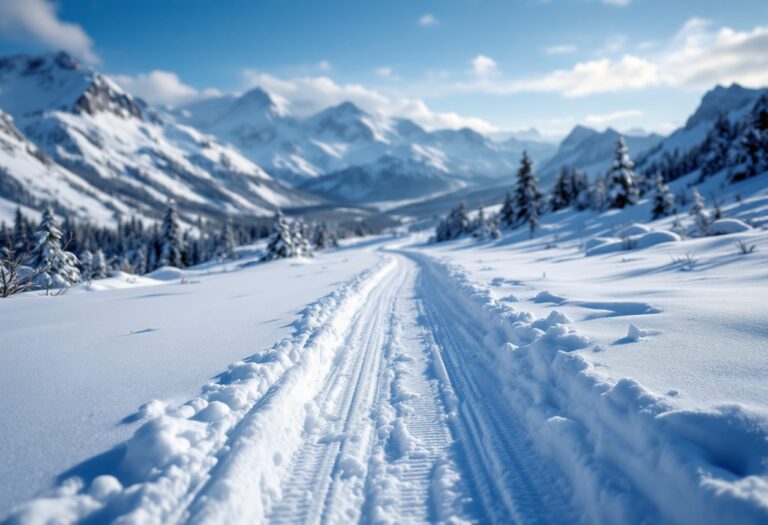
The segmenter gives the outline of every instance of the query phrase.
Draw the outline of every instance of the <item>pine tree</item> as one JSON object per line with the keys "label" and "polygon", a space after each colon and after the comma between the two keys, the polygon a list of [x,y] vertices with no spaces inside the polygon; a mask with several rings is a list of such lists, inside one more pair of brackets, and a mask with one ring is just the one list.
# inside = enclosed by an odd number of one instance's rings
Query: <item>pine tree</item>
{"label": "pine tree", "polygon": [[470,232],[471,228],[471,224],[467,213],[465,204],[462,201],[457,207],[453,209],[445,219],[439,223],[436,229],[436,240],[438,242],[455,239],[466,233]]}
{"label": "pine tree", "polygon": [[567,168],[563,165],[552,189],[550,200],[550,204],[552,211],[556,211],[568,207],[571,203],[573,196],[573,190],[572,185],[573,179]]}
{"label": "pine tree", "polygon": [[183,245],[181,228],[174,200],[169,200],[168,207],[162,225],[160,236],[161,248],[160,246],[159,263],[162,266],[173,266],[179,268],[183,267],[182,257],[183,253]]}
{"label": "pine tree", "polygon": [[514,201],[512,195],[507,191],[503,205],[499,213],[499,219],[503,227],[509,228],[513,227],[515,222],[515,218]]}
{"label": "pine tree", "polygon": [[293,257],[295,253],[292,238],[290,226],[282,212],[278,210],[274,217],[273,232],[269,239],[265,255],[261,258],[264,260],[271,260],[281,258]]}
{"label": "pine tree", "polygon": [[314,230],[313,239],[313,244],[316,250],[321,250],[337,246],[338,242],[329,230],[327,225],[325,222],[321,222]]}
{"label": "pine tree", "polygon": [[537,186],[537,180],[533,172],[532,162],[526,151],[521,160],[521,165],[518,171],[517,178],[517,184],[515,194],[515,206],[516,212],[515,219],[515,223],[519,225],[528,225],[532,238],[539,223],[539,214],[541,207],[541,196]]}
{"label": "pine tree", "polygon": [[590,205],[593,210],[598,211],[602,211],[606,209],[607,202],[604,178],[598,177],[594,185],[590,194]]}
{"label": "pine tree", "polygon": [[89,250],[86,249],[81,255],[79,259],[80,265],[80,271],[82,280],[86,282],[90,282],[93,278],[93,253]]}
{"label": "pine tree", "polygon": [[573,203],[574,203],[577,210],[584,210],[590,207],[590,193],[589,182],[587,176],[579,171],[578,168],[574,167],[571,173],[571,187]]}
{"label": "pine tree", "polygon": [[217,244],[216,253],[218,257],[226,259],[234,259],[235,255],[235,245],[236,245],[233,228],[232,220],[228,217],[223,223],[221,232]]}
{"label": "pine tree", "polygon": [[676,209],[674,201],[674,195],[670,192],[669,188],[664,182],[663,176],[659,174],[656,179],[656,185],[653,199],[652,216],[652,220],[655,220],[659,218],[669,216],[675,213]]}
{"label": "pine tree", "polygon": [[710,221],[709,213],[705,209],[705,199],[694,187],[692,198],[692,204],[688,214],[694,217],[695,225],[697,231],[701,236],[705,236],[707,233]]}
{"label": "pine tree", "polygon": [[306,257],[313,257],[312,249],[309,240],[309,231],[305,224],[301,219],[297,219],[292,225],[291,232],[295,255],[293,256]]}
{"label": "pine tree", "polygon": [[108,271],[106,259],[103,250],[99,247],[93,255],[92,264],[92,279],[102,279],[108,277]]}
{"label": "pine tree", "polygon": [[716,173],[726,167],[729,162],[729,157],[734,137],[734,128],[731,124],[726,114],[722,113],[718,115],[716,123],[709,133],[705,142],[707,151],[704,157],[701,169],[701,180]]}
{"label": "pine tree", "polygon": [[22,212],[20,207],[17,207],[15,212],[13,232],[13,236],[15,247],[18,251],[25,252],[29,250],[30,246],[30,241],[29,230],[27,221]]}
{"label": "pine tree", "polygon": [[768,95],[762,95],[756,103],[751,112],[749,121],[739,144],[739,153],[741,164],[731,175],[732,180],[737,181],[752,177],[768,170]]}
{"label": "pine tree", "polygon": [[625,206],[637,204],[638,196],[638,190],[635,175],[633,171],[634,165],[629,156],[627,147],[623,137],[620,137],[616,148],[614,161],[608,176],[608,198],[610,207],[615,208],[624,208]]}
{"label": "pine tree", "polygon": [[39,274],[41,286],[47,289],[69,286],[80,280],[80,274],[77,267],[79,262],[75,255],[63,249],[61,245],[62,233],[50,207],[43,212],[42,221],[38,230],[36,238],[36,243],[32,251],[31,264]]}

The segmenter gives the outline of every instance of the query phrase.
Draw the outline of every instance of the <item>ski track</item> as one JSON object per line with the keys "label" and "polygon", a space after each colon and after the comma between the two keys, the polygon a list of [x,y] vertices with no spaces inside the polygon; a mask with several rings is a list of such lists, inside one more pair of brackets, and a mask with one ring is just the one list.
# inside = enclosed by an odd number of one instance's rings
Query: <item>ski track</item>
{"label": "ski track", "polygon": [[560,480],[556,469],[537,456],[521,422],[509,411],[505,411],[503,398],[493,382],[488,382],[480,355],[485,335],[475,328],[417,260],[399,254],[395,274],[381,283],[351,324],[345,345],[323,389],[314,399],[318,420],[306,431],[305,444],[293,459],[289,475],[283,482],[283,497],[271,510],[268,521],[275,523],[407,523],[457,521],[504,523],[574,523],[579,521],[568,503],[569,490]]}
{"label": "ski track", "polygon": [[[437,270],[410,253],[391,251],[385,256],[392,261],[364,279],[350,306],[324,321],[324,342],[314,343],[315,331],[304,344],[320,345],[287,369],[206,454],[215,454],[201,473],[189,473],[191,480],[176,491],[151,494],[131,511],[129,521],[178,523],[250,523],[255,520],[278,524],[307,523],[463,523],[566,524],[580,521],[569,503],[570,492],[553,465],[540,457],[496,382],[488,380],[494,365],[484,354],[486,337],[432,272]],[[81,516],[86,520],[122,514],[112,508]],[[187,475],[174,467],[171,476]],[[87,504],[93,504],[86,496],[75,496]]]}

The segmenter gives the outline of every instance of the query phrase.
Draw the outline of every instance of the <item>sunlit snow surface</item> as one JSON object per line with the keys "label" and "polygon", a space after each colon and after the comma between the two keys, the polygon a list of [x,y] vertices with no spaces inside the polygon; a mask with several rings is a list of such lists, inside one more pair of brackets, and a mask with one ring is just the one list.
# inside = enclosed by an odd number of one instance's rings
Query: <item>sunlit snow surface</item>
{"label": "sunlit snow surface", "polygon": [[[369,239],[304,260],[256,263],[258,249],[239,261],[182,272],[168,268],[141,279],[123,275],[79,286],[56,298],[35,293],[0,302],[4,328],[0,367],[0,448],[6,453],[1,473],[0,510],[22,523],[45,519],[106,521],[120,517],[139,522],[231,523],[493,521],[501,523],[765,523],[768,518],[768,375],[766,287],[768,272],[768,192],[758,179],[724,187],[715,177],[707,183],[719,194],[725,215],[752,225],[739,233],[699,238],[686,237],[694,219],[685,214],[650,223],[648,202],[622,212],[560,212],[546,216],[534,240],[521,228],[494,242],[470,239],[430,245],[427,233]],[[641,238],[629,248],[585,255],[594,238],[618,239]],[[738,254],[737,241],[756,246],[751,254]],[[674,228],[687,238],[665,235]]]}

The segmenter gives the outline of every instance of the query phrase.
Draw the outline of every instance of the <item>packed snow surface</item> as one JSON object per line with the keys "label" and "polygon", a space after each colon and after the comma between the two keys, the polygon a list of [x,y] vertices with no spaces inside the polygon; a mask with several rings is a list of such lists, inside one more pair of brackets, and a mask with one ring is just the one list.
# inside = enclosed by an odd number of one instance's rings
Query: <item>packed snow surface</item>
{"label": "packed snow surface", "polygon": [[[737,200],[724,195],[723,213],[752,227],[735,234],[692,237],[675,233],[691,226],[691,216],[640,225],[647,202],[621,213],[564,211],[545,216],[536,238],[521,229],[492,242],[468,238],[434,245],[424,234],[375,238],[318,254],[315,258],[257,264],[247,260],[182,271],[167,267],[140,279],[122,274],[49,298],[32,292],[0,303],[4,323],[0,370],[0,447],[5,453],[1,469],[0,508],[10,523],[261,523],[407,523],[411,522],[757,524],[768,522],[768,341],[766,190],[748,192]],[[620,249],[588,254],[590,250],[618,242]],[[749,254],[739,253],[736,242],[756,246]]]}

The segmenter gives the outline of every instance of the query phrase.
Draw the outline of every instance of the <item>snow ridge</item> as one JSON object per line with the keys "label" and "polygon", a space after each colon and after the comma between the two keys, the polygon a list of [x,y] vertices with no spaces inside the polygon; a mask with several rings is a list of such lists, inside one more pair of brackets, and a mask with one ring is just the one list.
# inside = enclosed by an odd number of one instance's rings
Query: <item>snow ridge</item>
{"label": "snow ridge", "polygon": [[[322,382],[350,321],[374,288],[395,267],[392,258],[387,257],[374,267],[304,309],[291,334],[270,348],[230,365],[229,369],[204,387],[201,395],[178,407],[168,407],[157,401],[141,408],[140,414],[149,418],[118,451],[122,456],[116,466],[91,480],[68,478],[49,493],[16,508],[8,518],[8,523],[66,523],[87,520],[122,523],[170,523],[183,520],[195,523],[232,521],[235,516],[252,521],[264,516],[266,505],[280,493],[280,471],[301,438],[308,402],[316,390],[307,387],[306,381]],[[251,463],[241,459],[248,454],[257,454],[260,469],[238,474],[238,486],[233,485],[228,476],[231,470]],[[285,433],[265,432],[263,425],[276,422],[284,423]]]}
{"label": "snow ridge", "polygon": [[472,356],[502,393],[503,398],[525,424],[539,453],[559,465],[572,490],[572,502],[582,509],[585,521],[596,523],[660,522],[665,523],[765,523],[768,518],[768,478],[763,460],[768,452],[768,414],[736,403],[702,410],[675,410],[662,398],[628,377],[611,384],[598,376],[590,362],[572,351],[590,346],[590,341],[572,328],[570,319],[555,310],[545,319],[535,320],[531,314],[514,309],[495,299],[490,291],[472,282],[463,270],[411,252],[410,256],[420,261],[432,284],[431,295],[445,294],[445,300],[457,304],[463,315],[450,318],[454,333],[474,331],[483,341],[483,348]]}

